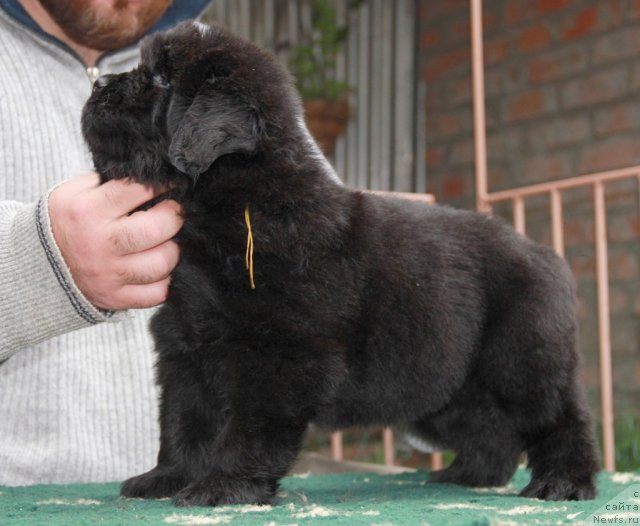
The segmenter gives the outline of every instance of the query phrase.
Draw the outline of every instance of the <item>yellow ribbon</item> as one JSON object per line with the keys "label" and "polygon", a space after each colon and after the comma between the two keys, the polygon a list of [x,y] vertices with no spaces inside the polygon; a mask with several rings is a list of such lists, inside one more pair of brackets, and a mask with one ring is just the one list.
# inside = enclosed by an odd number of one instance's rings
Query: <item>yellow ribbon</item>
{"label": "yellow ribbon", "polygon": [[248,203],[245,208],[245,221],[248,231],[246,253],[245,258],[246,268],[249,272],[249,274],[251,289],[255,289],[254,275],[253,266],[253,252],[254,246],[249,207]]}

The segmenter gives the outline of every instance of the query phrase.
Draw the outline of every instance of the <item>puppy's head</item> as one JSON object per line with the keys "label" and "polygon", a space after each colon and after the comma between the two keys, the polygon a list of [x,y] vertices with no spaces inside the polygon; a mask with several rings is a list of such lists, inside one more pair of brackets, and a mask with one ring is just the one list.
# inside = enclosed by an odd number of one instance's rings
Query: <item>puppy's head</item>
{"label": "puppy's head", "polygon": [[186,21],[169,32],[155,34],[143,43],[139,68],[127,73],[102,77],[96,81],[93,92],[85,106],[82,118],[83,135],[93,155],[95,167],[104,179],[129,177],[147,184],[173,186],[191,185],[221,157],[230,155],[250,156],[287,147],[291,142],[302,121],[301,105],[290,76],[272,56],[253,45],[221,29]]}

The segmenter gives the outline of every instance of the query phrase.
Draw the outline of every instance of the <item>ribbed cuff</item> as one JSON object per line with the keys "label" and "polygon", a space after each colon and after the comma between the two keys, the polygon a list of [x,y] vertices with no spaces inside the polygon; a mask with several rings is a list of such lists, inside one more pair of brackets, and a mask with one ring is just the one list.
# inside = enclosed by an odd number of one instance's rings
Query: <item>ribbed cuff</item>
{"label": "ribbed cuff", "polygon": [[114,311],[100,311],[91,304],[77,287],[66,264],[53,235],[48,212],[48,194],[36,204],[36,227],[39,240],[44,250],[48,261],[55,275],[60,286],[78,315],[91,324],[103,322],[113,317]]}
{"label": "ribbed cuff", "polygon": [[0,288],[5,296],[2,301],[3,331],[8,333],[1,344],[0,361],[5,359],[18,350],[55,336],[105,321],[118,321],[126,315],[126,311],[116,313],[100,311],[87,300],[75,284],[52,234],[47,205],[48,195],[37,203],[20,208],[13,217],[9,237],[9,245],[0,280]]}

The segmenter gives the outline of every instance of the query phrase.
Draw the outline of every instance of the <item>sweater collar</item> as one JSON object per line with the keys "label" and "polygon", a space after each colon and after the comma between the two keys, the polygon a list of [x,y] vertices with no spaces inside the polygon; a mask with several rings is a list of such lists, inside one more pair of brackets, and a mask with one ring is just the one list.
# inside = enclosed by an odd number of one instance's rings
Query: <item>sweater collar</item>
{"label": "sweater collar", "polygon": [[[158,22],[149,30],[145,36],[153,33],[167,29],[186,19],[195,18],[199,17],[204,11],[206,7],[210,4],[211,0],[174,0],[170,6]],[[0,0],[0,8],[2,9],[15,20],[23,26],[48,39],[56,43],[65,49],[69,49],[66,44],[42,30],[24,9],[18,0]]]}

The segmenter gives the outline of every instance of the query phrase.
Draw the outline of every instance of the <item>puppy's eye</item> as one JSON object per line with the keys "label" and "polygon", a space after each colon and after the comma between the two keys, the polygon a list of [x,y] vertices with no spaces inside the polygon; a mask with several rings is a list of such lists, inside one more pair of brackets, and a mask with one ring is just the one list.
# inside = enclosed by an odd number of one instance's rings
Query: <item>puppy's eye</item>
{"label": "puppy's eye", "polygon": [[163,75],[158,74],[154,74],[152,78],[152,83],[154,87],[164,88],[168,88],[170,84],[169,83],[168,79]]}

